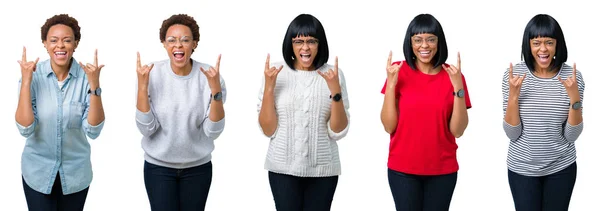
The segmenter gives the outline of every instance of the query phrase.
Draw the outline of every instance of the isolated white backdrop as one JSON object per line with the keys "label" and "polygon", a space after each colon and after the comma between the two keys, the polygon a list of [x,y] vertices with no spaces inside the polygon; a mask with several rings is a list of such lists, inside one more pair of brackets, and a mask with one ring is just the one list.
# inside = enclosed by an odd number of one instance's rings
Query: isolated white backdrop
{"label": "isolated white backdrop", "polygon": [[40,28],[47,18],[60,13],[68,13],[80,21],[82,38],[74,57],[83,62],[92,62],[94,49],[98,48],[100,63],[106,65],[100,76],[106,119],[104,130],[98,139],[91,140],[94,177],[84,210],[149,210],[143,179],[143,152],[141,148],[141,135],[135,127],[135,55],[138,50],[144,63],[168,58],[158,36],[162,21],[175,13],[186,13],[195,17],[200,26],[201,40],[193,58],[213,65],[218,54],[222,54],[221,73],[228,85],[228,100],[226,104],[226,129],[217,141],[213,157],[214,170],[213,179],[206,210],[275,210],[266,172],[263,167],[268,141],[258,130],[256,104],[266,54],[271,53],[272,61],[281,60],[282,39],[291,20],[300,13],[314,14],[324,25],[330,47],[330,63],[339,55],[339,64],[346,76],[350,101],[351,127],[348,136],[339,142],[342,172],[331,210],[393,210],[394,206],[387,180],[386,167],[389,139],[380,122],[379,113],[384,98],[380,91],[385,79],[385,64],[389,50],[394,51],[394,60],[403,60],[402,43],[408,22],[419,13],[432,13],[441,23],[445,31],[449,49],[448,63],[456,64],[456,51],[461,52],[463,70],[470,91],[473,107],[469,111],[470,123],[463,137],[458,140],[459,175],[450,210],[514,210],[507,179],[506,160],[508,141],[502,129],[501,86],[502,74],[509,64],[520,61],[520,45],[525,24],[537,13],[547,13],[556,18],[563,28],[569,51],[568,64],[577,63],[586,83],[584,106],[585,129],[577,141],[578,161],[578,176],[571,203],[571,210],[599,210],[597,199],[600,183],[598,179],[600,155],[598,111],[599,100],[597,51],[600,47],[597,37],[600,32],[595,24],[600,21],[589,1],[516,1],[512,3],[506,1],[469,3],[454,1],[383,1],[373,0],[350,3],[339,1],[253,1],[233,0],[205,1],[72,1],[15,1],[0,8],[2,50],[0,60],[2,64],[0,126],[3,135],[0,150],[0,204],[2,210],[27,210],[20,175],[20,157],[26,140],[20,136],[14,122],[20,71],[16,61],[20,59],[22,46],[27,46],[28,58],[44,60],[48,58],[40,39]]}

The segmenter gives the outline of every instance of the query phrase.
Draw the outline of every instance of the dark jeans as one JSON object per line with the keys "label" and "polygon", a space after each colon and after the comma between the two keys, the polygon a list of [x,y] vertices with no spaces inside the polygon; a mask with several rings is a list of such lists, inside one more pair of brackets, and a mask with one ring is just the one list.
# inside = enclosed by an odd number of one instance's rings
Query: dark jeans
{"label": "dark jeans", "polygon": [[332,202],[338,181],[338,176],[324,177],[299,177],[271,172],[269,172],[269,180],[277,211],[329,211],[331,207]]}
{"label": "dark jeans", "polygon": [[571,197],[576,180],[577,166],[575,162],[568,167],[560,171],[550,175],[538,177],[534,177],[524,176],[508,170],[508,177],[511,190],[516,211],[564,211],[568,210]]}
{"label": "dark jeans", "polygon": [[23,186],[27,204],[29,211],[82,211],[85,203],[89,187],[83,190],[73,194],[63,195],[61,183],[59,174],[57,174],[50,194],[45,194],[38,192],[34,190],[26,184],[25,180],[22,177]]}
{"label": "dark jeans", "polygon": [[427,176],[407,174],[389,169],[388,170],[388,180],[397,211],[448,211],[457,179],[457,172],[444,175]]}
{"label": "dark jeans", "polygon": [[144,167],[144,180],[147,193],[152,211],[193,211],[204,210],[210,187],[212,180],[212,161],[199,166],[183,169],[177,169],[160,166],[145,162]]}

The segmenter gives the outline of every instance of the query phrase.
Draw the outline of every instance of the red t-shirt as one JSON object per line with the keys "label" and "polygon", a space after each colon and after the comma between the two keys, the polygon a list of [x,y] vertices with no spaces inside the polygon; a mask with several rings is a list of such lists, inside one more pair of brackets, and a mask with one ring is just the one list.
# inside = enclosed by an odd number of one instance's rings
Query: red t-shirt
{"label": "red t-shirt", "polygon": [[[447,72],[443,68],[437,75],[427,75],[418,70],[414,70],[404,62],[398,73],[398,79],[396,87],[396,96],[398,100],[398,122],[396,130],[390,136],[390,140],[388,163],[388,168],[404,173],[420,175],[439,175],[453,173],[458,171],[458,164],[456,156],[457,145],[454,137],[449,129],[449,125],[453,109],[453,103],[455,98],[453,94],[454,90]],[[467,86],[463,75],[463,88],[465,92],[465,101],[467,109],[471,107]],[[387,80],[381,92],[385,95]]]}

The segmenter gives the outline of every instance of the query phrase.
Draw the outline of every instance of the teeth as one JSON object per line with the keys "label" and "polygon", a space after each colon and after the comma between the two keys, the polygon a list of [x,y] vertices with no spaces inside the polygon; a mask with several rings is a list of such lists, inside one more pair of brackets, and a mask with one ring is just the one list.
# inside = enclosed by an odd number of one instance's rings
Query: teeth
{"label": "teeth", "polygon": [[55,54],[60,55],[66,55],[66,52],[55,52]]}
{"label": "teeth", "polygon": [[418,53],[423,54],[428,54],[432,51],[421,51]]}
{"label": "teeth", "polygon": [[182,52],[174,52],[174,54],[185,54]]}

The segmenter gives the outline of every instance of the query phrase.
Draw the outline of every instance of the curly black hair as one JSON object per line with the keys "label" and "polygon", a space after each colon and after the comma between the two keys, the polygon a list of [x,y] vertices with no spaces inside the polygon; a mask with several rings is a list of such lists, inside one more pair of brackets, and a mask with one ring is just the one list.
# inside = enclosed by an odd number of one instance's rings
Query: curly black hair
{"label": "curly black hair", "polygon": [[194,18],[185,14],[176,14],[165,20],[164,20],[160,29],[160,42],[164,42],[166,38],[166,34],[169,27],[173,25],[180,24],[189,27],[192,33],[192,39],[195,41],[199,41],[200,37],[199,29],[199,25],[197,23],[194,19]]}
{"label": "curly black hair", "polygon": [[81,37],[80,29],[81,29],[76,19],[66,14],[60,14],[52,17],[46,20],[45,24],[41,27],[41,38],[42,42],[46,40],[49,30],[52,26],[60,24],[66,25],[72,29],[75,37],[74,36],[75,41],[79,41]]}

